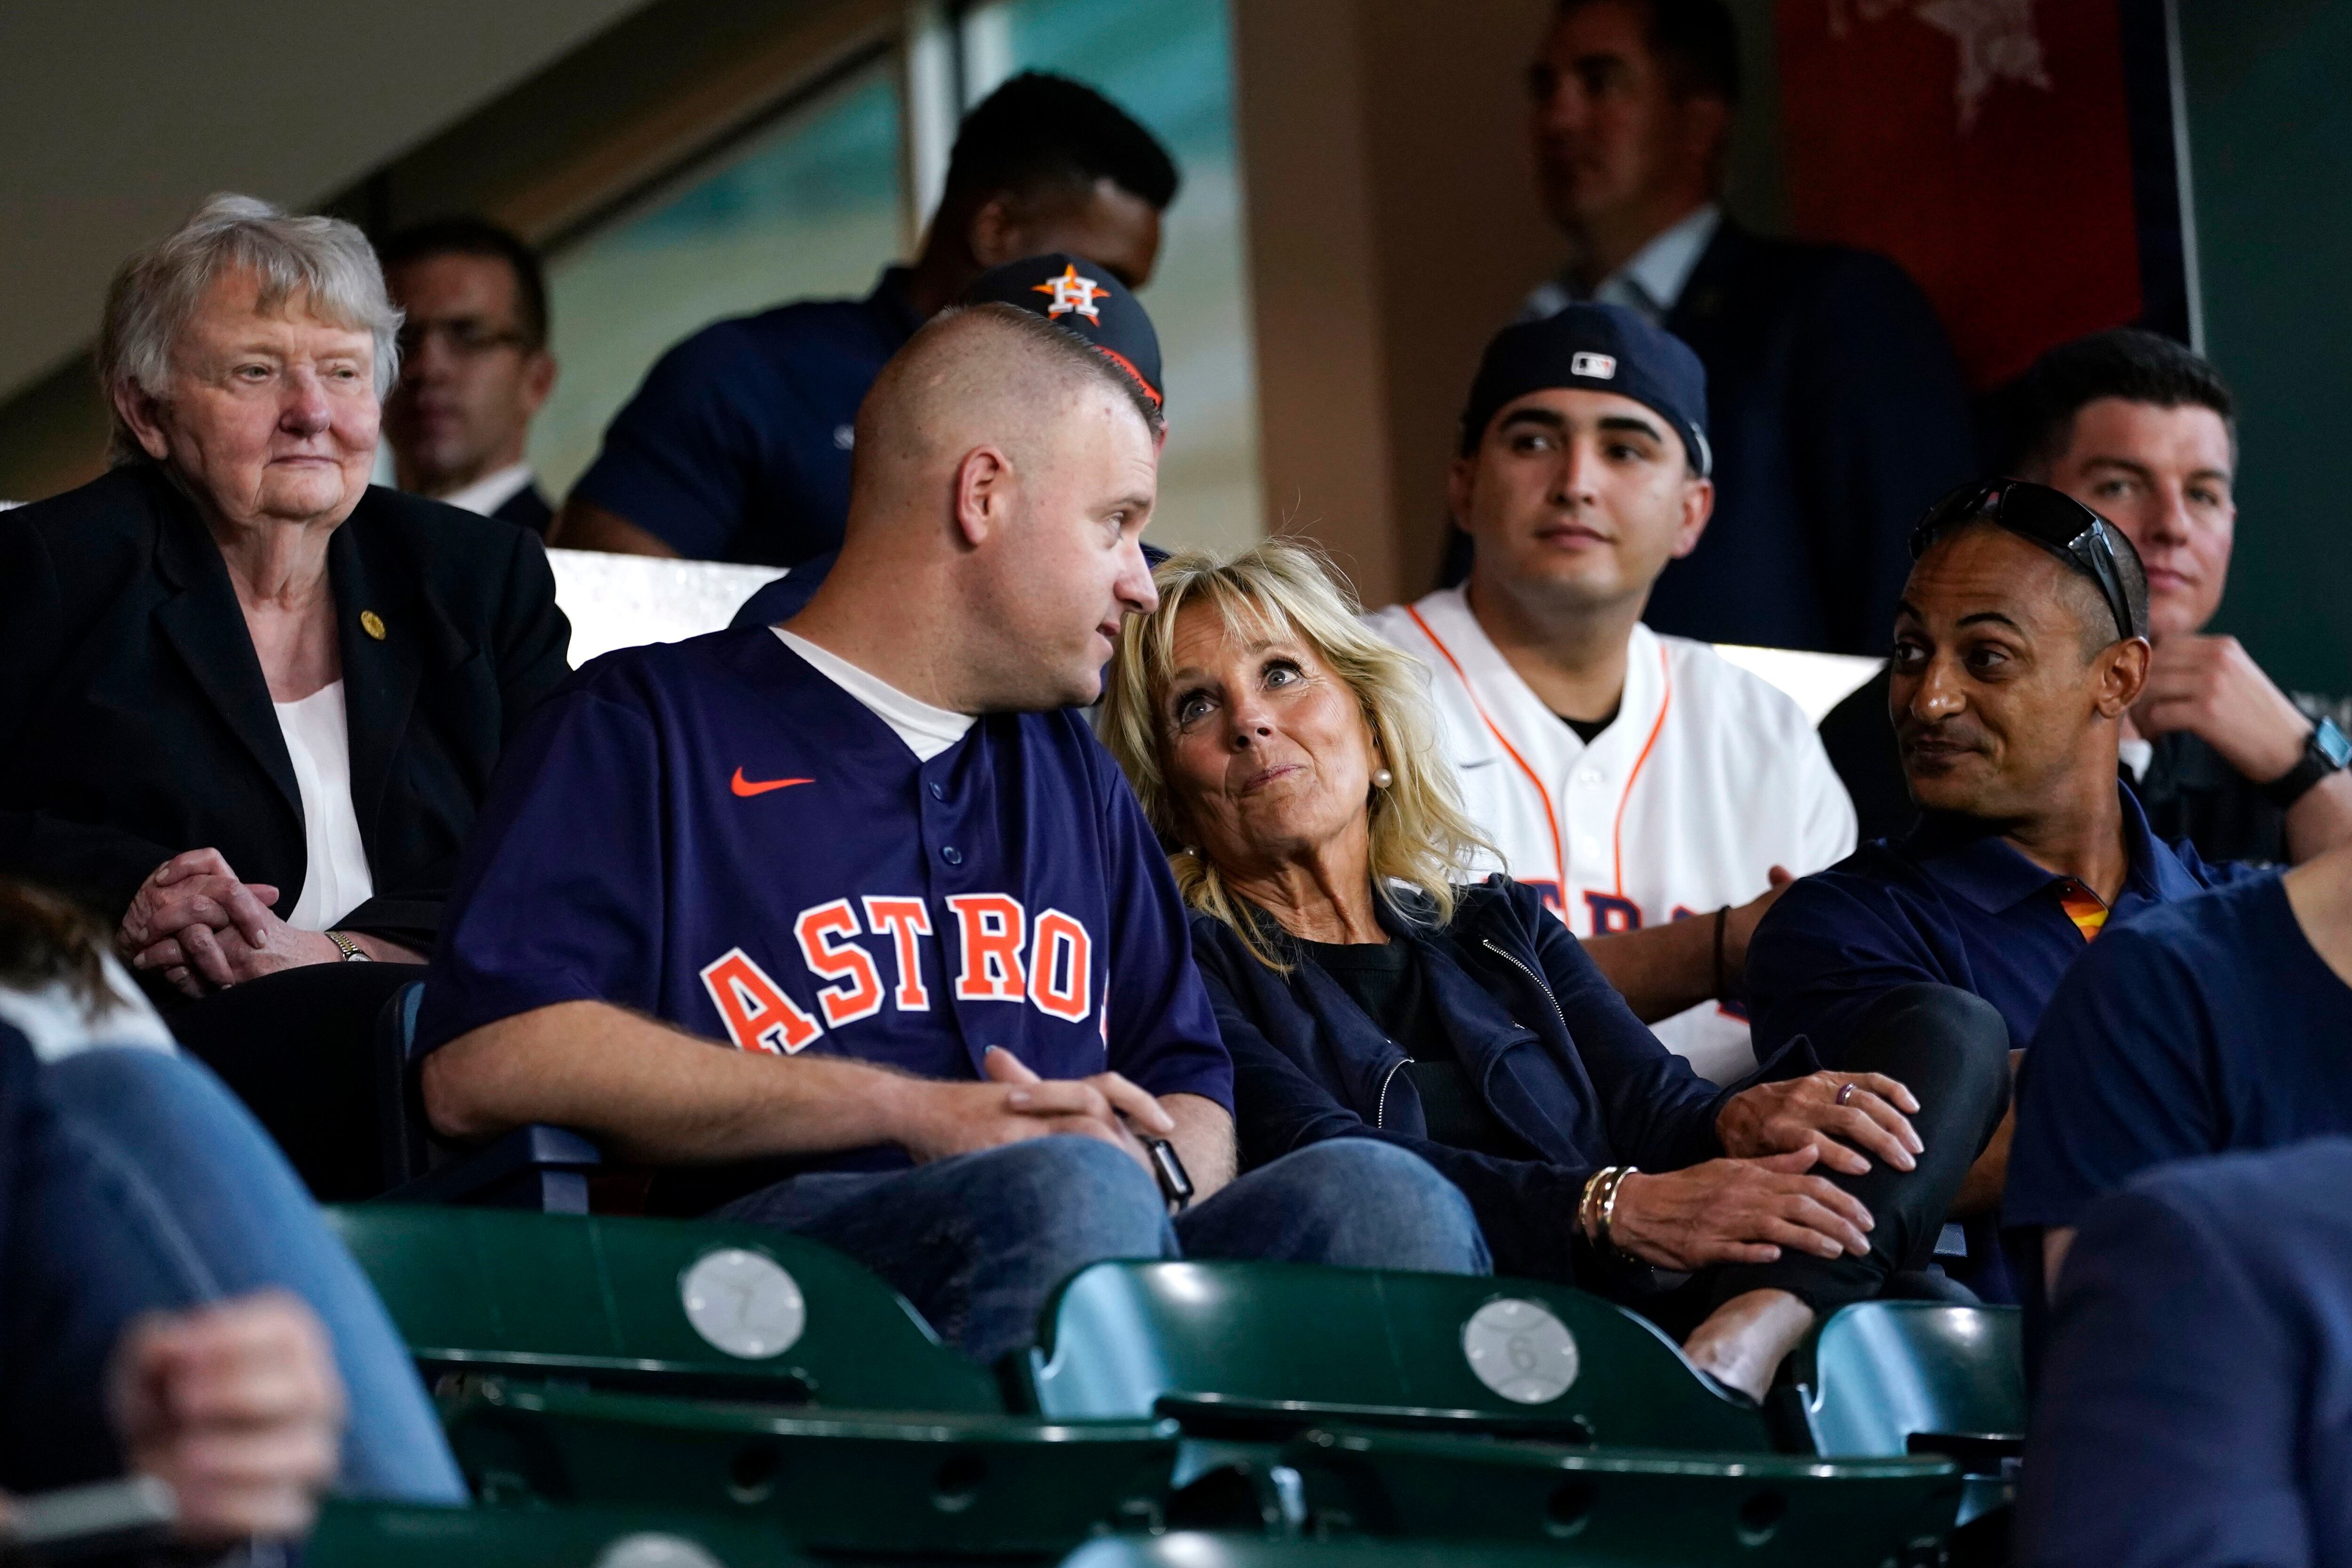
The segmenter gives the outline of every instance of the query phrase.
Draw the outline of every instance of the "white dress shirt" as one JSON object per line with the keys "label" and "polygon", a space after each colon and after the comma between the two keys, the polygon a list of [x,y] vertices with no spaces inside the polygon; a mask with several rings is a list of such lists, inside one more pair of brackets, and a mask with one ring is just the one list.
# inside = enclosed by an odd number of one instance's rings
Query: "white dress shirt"
{"label": "white dress shirt", "polygon": [[[1591,301],[1623,306],[1661,325],[1676,306],[1696,265],[1719,227],[1723,216],[1717,205],[1706,204],[1656,236],[1623,265],[1602,279],[1590,296]],[[1580,299],[1565,274],[1533,289],[1523,304],[1520,320],[1547,319]]]}
{"label": "white dress shirt", "polygon": [[343,682],[339,679],[299,701],[273,703],[297,780],[303,818],[307,865],[305,879],[288,924],[302,931],[324,931],[373,896],[373,881],[352,797],[349,737]]}
{"label": "white dress shirt", "polygon": [[496,471],[456,492],[438,498],[446,503],[484,516],[493,515],[498,508],[533,482],[535,474],[530,464],[525,462],[512,465]]}

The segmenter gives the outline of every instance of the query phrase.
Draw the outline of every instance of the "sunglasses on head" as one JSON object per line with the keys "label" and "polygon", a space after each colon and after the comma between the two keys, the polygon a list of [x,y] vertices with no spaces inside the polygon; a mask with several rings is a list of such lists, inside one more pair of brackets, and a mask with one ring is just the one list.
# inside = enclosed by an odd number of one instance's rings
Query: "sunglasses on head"
{"label": "sunglasses on head", "polygon": [[1911,531],[1909,551],[1915,562],[1942,535],[1963,523],[1984,520],[2046,549],[2099,584],[2121,637],[2145,637],[2147,631],[2132,613],[2117,559],[2116,535],[2111,524],[2090,509],[2058,489],[2023,480],[2005,479],[1968,484],[1953,490],[1933,505]]}

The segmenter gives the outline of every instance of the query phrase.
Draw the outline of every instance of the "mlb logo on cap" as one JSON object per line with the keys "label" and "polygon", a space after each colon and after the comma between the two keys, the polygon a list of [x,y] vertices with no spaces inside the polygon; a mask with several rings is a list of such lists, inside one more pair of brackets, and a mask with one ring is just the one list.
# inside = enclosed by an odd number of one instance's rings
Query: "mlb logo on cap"
{"label": "mlb logo on cap", "polygon": [[1618,362],[1613,355],[1581,350],[1573,354],[1570,367],[1571,375],[1599,379],[1614,379]]}

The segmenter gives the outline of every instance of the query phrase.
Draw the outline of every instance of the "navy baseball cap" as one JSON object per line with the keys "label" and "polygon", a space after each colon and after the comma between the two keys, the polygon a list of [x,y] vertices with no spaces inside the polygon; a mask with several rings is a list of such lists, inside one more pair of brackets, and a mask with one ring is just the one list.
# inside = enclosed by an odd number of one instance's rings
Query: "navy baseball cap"
{"label": "navy baseball cap", "polygon": [[1476,450],[1493,417],[1509,403],[1537,391],[1574,388],[1612,393],[1648,406],[1670,423],[1683,440],[1693,469],[1703,477],[1711,475],[1712,455],[1706,434],[1706,374],[1700,361],[1686,343],[1628,309],[1609,304],[1578,303],[1545,319],[1514,324],[1495,336],[1485,353],[1463,416],[1460,451],[1465,458]]}
{"label": "navy baseball cap", "polygon": [[1155,407],[1164,407],[1160,345],[1151,321],[1133,294],[1106,269],[1077,256],[1058,252],[1043,254],[997,267],[982,274],[965,290],[963,304],[1007,303],[1042,317],[1088,343],[1116,363],[1138,384]]}

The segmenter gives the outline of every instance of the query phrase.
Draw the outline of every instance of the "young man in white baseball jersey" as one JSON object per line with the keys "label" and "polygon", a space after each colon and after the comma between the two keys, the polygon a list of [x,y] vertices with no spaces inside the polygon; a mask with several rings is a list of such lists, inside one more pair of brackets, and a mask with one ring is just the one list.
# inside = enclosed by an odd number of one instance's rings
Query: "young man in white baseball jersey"
{"label": "young man in white baseball jersey", "polygon": [[1658,574],[1697,544],[1713,508],[1704,370],[1688,346],[1627,310],[1580,304],[1547,320],[1511,326],[1490,343],[1469,397],[1449,488],[1454,518],[1476,543],[1469,582],[1370,617],[1385,637],[1427,661],[1468,806],[1517,880],[1536,886],[1661,1038],[1717,1082],[1742,1078],[1757,1065],[1738,997],[1748,935],[1780,884],[1843,858],[1855,844],[1853,810],[1803,711],[1773,686],[1727,663],[1703,644],[1652,633],[1639,620]]}

